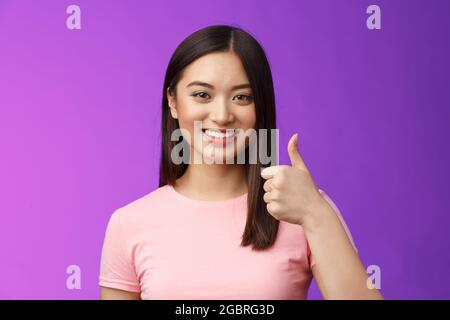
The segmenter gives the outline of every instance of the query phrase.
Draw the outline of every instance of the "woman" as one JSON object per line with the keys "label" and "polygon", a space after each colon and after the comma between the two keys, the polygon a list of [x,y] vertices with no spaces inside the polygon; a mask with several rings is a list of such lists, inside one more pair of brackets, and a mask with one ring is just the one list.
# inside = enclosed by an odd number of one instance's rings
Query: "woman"
{"label": "woman", "polygon": [[[164,82],[162,109],[162,145],[159,188],[115,211],[109,221],[103,246],[99,281],[102,299],[306,299],[311,280],[314,276],[325,299],[382,299],[378,290],[368,288],[366,272],[358,257],[352,238],[338,209],[324,191],[318,188],[297,149],[297,134],[292,137],[287,146],[292,165],[270,167],[263,170],[261,161],[251,162],[248,155],[254,141],[241,133],[251,130],[275,129],[275,101],[271,71],[264,51],[255,39],[242,29],[229,26],[211,26],[194,32],[177,47],[169,63]],[[273,149],[274,144],[270,135],[259,137],[257,146],[266,145]],[[246,155],[245,162],[232,161],[242,154]],[[194,123],[201,124],[200,139],[195,139],[198,128]],[[173,141],[173,133],[181,131],[178,141]],[[175,152],[180,143],[188,147]],[[178,161],[177,154],[188,161]],[[196,156],[204,161],[193,161]]]}

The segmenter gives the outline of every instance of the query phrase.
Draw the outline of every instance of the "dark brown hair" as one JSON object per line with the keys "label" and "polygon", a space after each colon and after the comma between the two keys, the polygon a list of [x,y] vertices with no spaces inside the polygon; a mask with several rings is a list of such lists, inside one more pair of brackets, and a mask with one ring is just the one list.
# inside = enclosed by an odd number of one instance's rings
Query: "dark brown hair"
{"label": "dark brown hair", "polygon": [[[174,185],[176,180],[183,175],[187,168],[188,164],[182,163],[178,165],[173,163],[170,157],[173,147],[181,141],[171,141],[171,134],[175,129],[179,129],[178,120],[170,116],[167,95],[167,87],[172,95],[176,95],[176,86],[182,76],[183,70],[192,62],[208,53],[233,51],[240,59],[247,75],[253,92],[256,114],[256,125],[255,129],[258,135],[258,151],[259,149],[259,129],[275,129],[276,125],[275,98],[271,70],[265,52],[258,42],[248,33],[240,28],[226,25],[215,25],[198,30],[183,40],[174,52],[169,62],[166,72],[164,82],[162,104],[162,142],[159,186]],[[252,245],[253,250],[263,250],[272,246],[276,239],[279,221],[268,213],[263,197],[264,193],[263,186],[264,182],[260,175],[261,167],[259,156],[256,164],[245,163],[248,186],[247,209],[247,219],[241,242],[242,246]],[[271,144],[269,133],[266,144],[268,152],[274,148]],[[248,148],[245,155],[248,160]]]}

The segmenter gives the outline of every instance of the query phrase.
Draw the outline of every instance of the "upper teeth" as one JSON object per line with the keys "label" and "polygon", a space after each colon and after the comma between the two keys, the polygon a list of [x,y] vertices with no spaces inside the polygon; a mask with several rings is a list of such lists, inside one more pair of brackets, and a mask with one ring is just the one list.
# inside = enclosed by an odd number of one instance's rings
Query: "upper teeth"
{"label": "upper teeth", "polygon": [[215,131],[207,129],[206,128],[205,133],[209,136],[221,138],[227,138],[232,137],[235,133],[235,131],[233,130],[227,130],[226,133],[218,132],[220,131]]}

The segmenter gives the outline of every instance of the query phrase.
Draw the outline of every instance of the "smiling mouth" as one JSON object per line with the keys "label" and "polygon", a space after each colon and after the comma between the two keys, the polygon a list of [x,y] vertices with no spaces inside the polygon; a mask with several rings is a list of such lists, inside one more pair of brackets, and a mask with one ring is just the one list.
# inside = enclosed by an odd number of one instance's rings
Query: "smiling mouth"
{"label": "smiling mouth", "polygon": [[223,147],[227,146],[237,139],[239,131],[239,130],[234,129],[222,130],[213,129],[209,129],[205,128],[207,129],[202,129],[203,135],[205,140],[211,143],[216,146]]}
{"label": "smiling mouth", "polygon": [[234,129],[226,129],[228,130],[220,129],[202,129],[203,133],[207,136],[211,138],[218,139],[229,139],[237,135],[238,133],[238,131]]}

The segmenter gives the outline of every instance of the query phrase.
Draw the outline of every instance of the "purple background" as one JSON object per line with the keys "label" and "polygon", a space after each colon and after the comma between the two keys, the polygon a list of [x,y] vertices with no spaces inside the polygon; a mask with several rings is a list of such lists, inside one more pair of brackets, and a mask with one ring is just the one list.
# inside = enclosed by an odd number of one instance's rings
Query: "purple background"
{"label": "purple background", "polygon": [[[107,221],[114,210],[157,188],[160,138],[160,105],[164,72],[171,54],[180,41],[192,32],[209,24],[235,24],[251,32],[264,46],[271,64],[276,90],[281,163],[289,163],[285,145],[293,133],[300,132],[299,148],[319,186],[327,192],[339,207],[351,230],[365,266],[375,264],[381,267],[381,288],[386,299],[450,298],[450,273],[448,191],[450,154],[448,145],[450,96],[449,83],[449,1],[348,1],[126,1],[72,0],[36,1],[0,0],[0,256],[0,299],[96,299],[100,296],[97,283],[101,248]],[[366,25],[366,7],[378,3],[382,12],[382,30],[367,30]],[[67,30],[66,25],[66,6],[77,3],[81,8],[82,30]],[[66,285],[66,267],[72,264],[81,266],[81,290],[67,290]],[[311,299],[322,299],[314,283],[309,294]]]}

